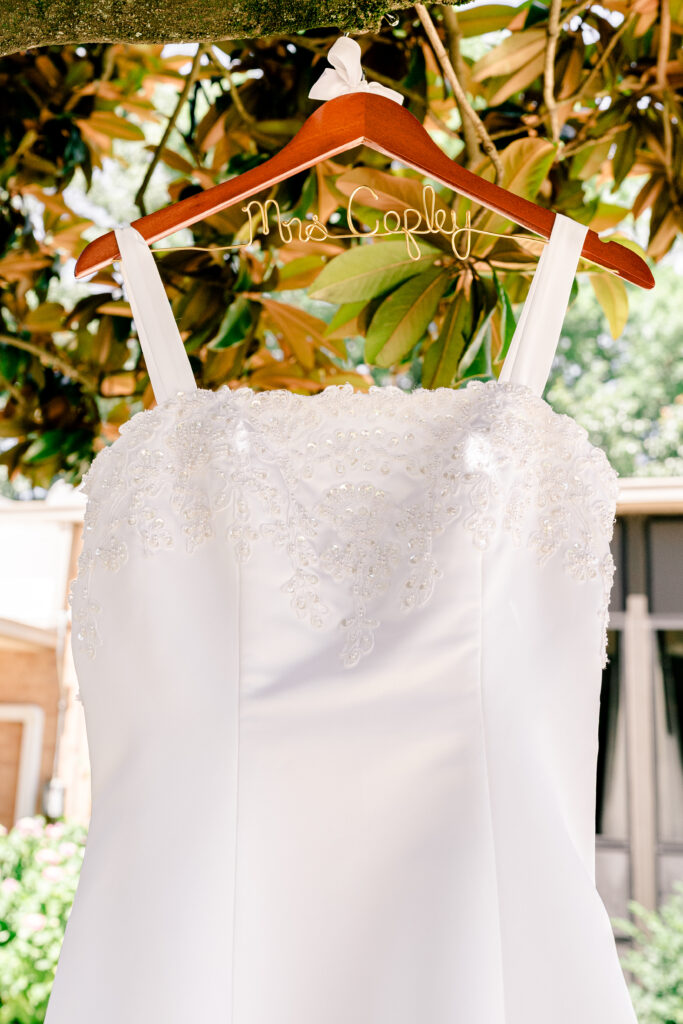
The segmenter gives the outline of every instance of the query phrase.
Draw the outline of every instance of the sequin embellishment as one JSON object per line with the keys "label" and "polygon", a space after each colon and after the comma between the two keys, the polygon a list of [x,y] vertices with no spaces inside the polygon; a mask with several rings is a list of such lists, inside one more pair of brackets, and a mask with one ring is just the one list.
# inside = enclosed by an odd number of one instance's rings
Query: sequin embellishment
{"label": "sequin embellishment", "polygon": [[348,610],[338,623],[345,640],[339,658],[350,669],[372,650],[379,621],[373,613],[376,598],[394,590],[404,611],[426,604],[443,572],[433,557],[433,540],[456,520],[483,552],[503,530],[517,547],[528,547],[541,567],[556,555],[574,581],[602,579],[601,650],[605,667],[608,611],[615,565],[609,549],[615,517],[619,478],[602,450],[589,443],[587,431],[569,416],[557,413],[525,384],[474,380],[461,390],[419,388],[409,393],[391,385],[357,393],[350,384],[332,385],[311,397],[282,390],[255,392],[249,388],[183,391],[122,425],[120,439],[98,453],[79,488],[89,496],[84,517],[84,541],[70,595],[75,639],[92,659],[102,641],[98,628],[97,571],[117,572],[129,559],[134,541],[150,554],[175,548],[180,541],[190,553],[216,533],[226,537],[240,562],[248,562],[255,544],[265,541],[286,550],[293,573],[281,587],[296,616],[321,629],[329,612],[321,593],[321,580],[334,582],[347,596]]}

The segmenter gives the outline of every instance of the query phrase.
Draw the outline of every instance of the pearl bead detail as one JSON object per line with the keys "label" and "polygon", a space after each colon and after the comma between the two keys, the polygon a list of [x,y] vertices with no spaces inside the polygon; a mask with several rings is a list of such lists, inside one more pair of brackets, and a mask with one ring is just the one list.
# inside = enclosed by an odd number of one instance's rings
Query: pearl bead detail
{"label": "pearl bead detail", "polygon": [[[367,394],[355,392],[350,384],[332,385],[312,397],[281,390],[255,392],[248,388],[182,391],[149,410],[143,410],[122,426],[120,439],[99,452],[79,487],[88,495],[84,524],[84,542],[70,596],[75,639],[92,659],[99,644],[96,571],[118,572],[126,563],[135,537],[146,554],[173,549],[180,541],[189,553],[217,534],[231,544],[240,563],[249,560],[254,545],[266,541],[287,551],[293,573],[281,587],[297,617],[320,630],[329,611],[320,594],[321,578],[331,579],[347,595],[348,609],[338,622],[345,638],[339,659],[350,669],[372,650],[379,623],[373,611],[380,596],[396,590],[399,606],[406,612],[427,603],[442,572],[432,554],[433,539],[457,521],[479,551],[486,550],[504,531],[516,547],[526,546],[541,567],[558,554],[565,572],[577,582],[602,578],[601,651],[606,665],[606,634],[614,565],[610,550],[619,481],[604,452],[589,443],[587,431],[568,416],[557,413],[525,384],[474,380],[461,390],[419,388],[409,394],[396,387],[371,387]],[[331,486],[310,484],[328,470]]]}

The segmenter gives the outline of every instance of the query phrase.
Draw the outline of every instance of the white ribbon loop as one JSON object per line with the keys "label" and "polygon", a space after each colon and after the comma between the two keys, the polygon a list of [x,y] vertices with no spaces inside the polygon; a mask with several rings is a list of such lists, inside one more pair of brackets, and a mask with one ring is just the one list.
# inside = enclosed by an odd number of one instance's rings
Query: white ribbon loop
{"label": "white ribbon loop", "polygon": [[361,47],[357,42],[349,37],[339,37],[328,51],[327,59],[334,66],[325,70],[310,90],[309,97],[313,99],[328,100],[341,95],[361,91],[365,91],[384,96],[402,105],[405,98],[398,92],[379,83],[369,82],[365,79],[361,63]]}

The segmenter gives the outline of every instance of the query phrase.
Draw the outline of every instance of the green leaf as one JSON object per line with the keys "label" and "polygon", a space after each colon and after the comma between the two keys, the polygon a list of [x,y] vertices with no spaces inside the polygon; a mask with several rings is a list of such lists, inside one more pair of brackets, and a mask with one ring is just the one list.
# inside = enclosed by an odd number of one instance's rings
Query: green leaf
{"label": "green leaf", "polygon": [[589,273],[589,277],[597,299],[606,315],[613,339],[619,338],[622,333],[628,318],[628,294],[623,281],[610,273]]}
{"label": "green leaf", "polygon": [[24,319],[23,326],[32,333],[50,333],[61,329],[64,321],[65,311],[61,304],[57,302],[44,302],[28,313]]}
{"label": "green leaf", "polygon": [[292,290],[309,286],[326,264],[325,258],[318,253],[293,259],[277,271],[277,283],[269,289],[273,291]]}
{"label": "green leaf", "polygon": [[453,299],[448,309],[438,338],[425,353],[422,377],[422,386],[432,388],[452,386],[466,343],[465,333],[468,325],[470,310],[470,306],[464,293],[460,291]]}
{"label": "green leaf", "polygon": [[591,228],[599,233],[611,229],[616,228],[631,212],[629,209],[619,205],[598,201],[596,209],[589,221],[582,221],[582,223],[589,223]]}
{"label": "green leaf", "polygon": [[493,279],[499,303],[492,311],[492,356],[494,347],[493,343],[496,339],[500,341],[500,349],[495,363],[502,365],[508,352],[511,341],[515,331],[516,325],[511,303],[507,292],[492,268]]}
{"label": "green leaf", "polygon": [[491,351],[492,347],[490,326],[498,305],[496,301],[497,297],[497,289],[495,281],[489,282],[482,277],[478,291],[477,313],[473,313],[471,327],[468,332],[469,340],[458,368],[458,376],[464,376],[467,370],[467,377],[490,378],[494,376],[491,357]]}
{"label": "green leaf", "polygon": [[317,278],[313,289],[309,289],[309,295],[317,299],[335,303],[344,303],[373,298],[387,291],[408,278],[418,275],[433,263],[434,258],[438,255],[438,250],[426,245],[422,246],[424,255],[417,260],[409,258],[405,241],[392,241],[378,244],[357,246],[339,255],[329,262]]}
{"label": "green leaf", "polygon": [[24,457],[24,461],[28,463],[36,463],[52,457],[60,451],[65,442],[69,443],[69,438],[62,429],[47,430],[32,442],[26,451]]}
{"label": "green leaf", "polygon": [[[556,148],[552,143],[544,139],[532,137],[514,140],[499,156],[503,167],[503,176],[499,184],[516,195],[531,200],[535,199],[553,164],[556,154]],[[503,233],[511,230],[514,225],[510,220],[492,212],[484,213],[476,229]],[[464,211],[470,207],[469,201],[458,201],[458,224],[464,223]],[[492,181],[495,175],[489,160],[480,172],[487,180]]]}
{"label": "green leaf", "polygon": [[324,332],[327,336],[357,317],[366,304],[366,300],[360,300],[357,302],[345,303],[340,305]]}
{"label": "green leaf", "polygon": [[144,133],[140,127],[128,119],[117,115],[113,111],[99,110],[94,110],[87,119],[89,126],[106,136],[133,141],[145,141]]}
{"label": "green leaf", "polygon": [[366,336],[365,359],[379,366],[390,367],[405,357],[423,336],[449,283],[449,277],[441,267],[434,266],[407,281],[382,302],[372,320]]}
{"label": "green leaf", "polygon": [[636,159],[639,136],[634,126],[629,129],[620,133],[616,142],[616,151],[612,161],[614,189],[618,188],[632,169]]}
{"label": "green leaf", "polygon": [[530,62],[534,61],[543,51],[546,45],[546,30],[539,27],[513,33],[503,40],[499,45],[488,51],[475,63],[472,69],[472,77],[474,81],[478,82],[490,77],[506,76],[511,75]]}
{"label": "green leaf", "polygon": [[208,348],[214,350],[224,349],[243,341],[251,328],[253,320],[250,301],[240,294],[228,308],[224,316],[213,340],[208,343]]}
{"label": "green leaf", "polygon": [[472,7],[457,13],[459,27],[463,37],[479,36],[489,32],[499,31],[507,27],[517,15],[520,8],[516,6],[493,4],[487,4],[480,6]]}
{"label": "green leaf", "polygon": [[587,181],[600,171],[602,165],[607,158],[612,144],[611,139],[597,139],[593,145],[587,145],[574,156],[571,161],[570,174],[574,178]]}

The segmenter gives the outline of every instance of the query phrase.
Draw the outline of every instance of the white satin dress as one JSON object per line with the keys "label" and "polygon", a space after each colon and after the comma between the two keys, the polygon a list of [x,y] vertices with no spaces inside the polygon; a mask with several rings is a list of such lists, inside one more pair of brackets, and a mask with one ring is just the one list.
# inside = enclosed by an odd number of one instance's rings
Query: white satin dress
{"label": "white satin dress", "polygon": [[608,914],[594,884],[595,812],[599,703],[613,565],[610,548],[617,498],[617,474],[581,426],[542,399],[586,229],[558,214],[499,380],[474,380],[461,389],[422,390],[334,385],[313,396],[241,388],[198,389],[151,253],[134,227],[117,228],[125,286],[158,404],[125,423],[117,440],[99,452],[81,486],[87,495],[83,546],[72,588],[73,646],[91,761],[92,813],[83,866],[54,982],[45,1024],[632,1024],[636,1021]]}

